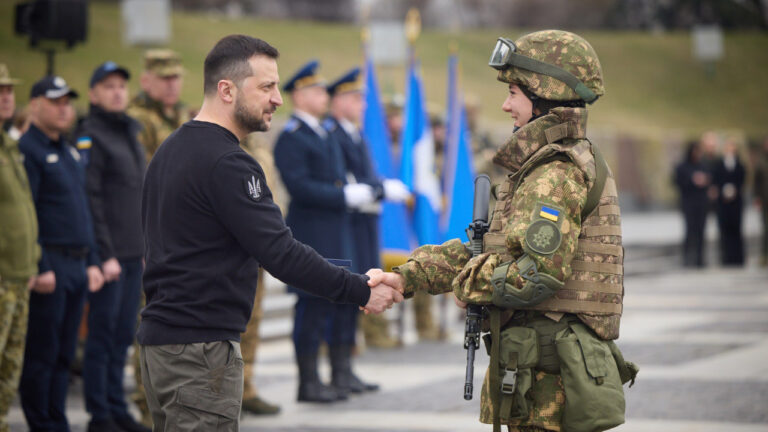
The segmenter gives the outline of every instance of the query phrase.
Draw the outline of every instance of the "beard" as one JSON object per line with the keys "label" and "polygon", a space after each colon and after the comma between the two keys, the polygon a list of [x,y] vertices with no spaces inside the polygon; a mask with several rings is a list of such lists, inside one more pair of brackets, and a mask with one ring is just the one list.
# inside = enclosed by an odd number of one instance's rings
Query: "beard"
{"label": "beard", "polygon": [[235,105],[234,118],[239,127],[250,132],[263,132],[269,130],[269,124],[261,117],[256,115],[248,110],[247,106],[241,102],[244,98],[238,97]]}

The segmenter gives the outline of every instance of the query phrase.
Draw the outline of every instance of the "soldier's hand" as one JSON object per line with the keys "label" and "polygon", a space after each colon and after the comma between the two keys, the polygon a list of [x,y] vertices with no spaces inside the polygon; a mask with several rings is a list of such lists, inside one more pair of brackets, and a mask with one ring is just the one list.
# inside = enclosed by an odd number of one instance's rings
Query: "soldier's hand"
{"label": "soldier's hand", "polygon": [[86,271],[87,271],[88,283],[88,288],[90,292],[98,292],[102,287],[104,283],[104,277],[99,267],[97,266],[89,266]]}
{"label": "soldier's hand", "polygon": [[466,309],[467,305],[467,303],[460,300],[454,295],[452,295],[454,302],[458,307],[462,309]]}
{"label": "soldier's hand", "polygon": [[27,286],[28,290],[33,290],[36,280],[36,276],[33,276],[29,278],[27,282]]}
{"label": "soldier's hand", "polygon": [[54,292],[56,283],[55,275],[53,271],[48,271],[38,275],[35,279],[34,285],[32,288],[32,290],[40,294],[49,294]]}
{"label": "soldier's hand", "polygon": [[111,258],[106,261],[102,263],[102,269],[105,282],[112,282],[118,280],[121,274],[121,267],[118,260],[115,258]]}
{"label": "soldier's hand", "polygon": [[385,284],[395,289],[402,294],[405,292],[405,278],[401,275],[397,273],[391,272],[382,272],[381,277],[381,283]]}

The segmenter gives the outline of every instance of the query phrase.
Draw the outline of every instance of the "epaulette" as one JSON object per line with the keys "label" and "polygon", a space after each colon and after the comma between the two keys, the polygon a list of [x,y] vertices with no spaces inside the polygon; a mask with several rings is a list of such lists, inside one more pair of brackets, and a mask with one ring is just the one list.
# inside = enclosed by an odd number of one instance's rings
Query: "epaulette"
{"label": "epaulette", "polygon": [[337,123],[330,118],[326,118],[323,122],[322,124],[323,128],[329,132],[333,132],[335,131],[337,127]]}
{"label": "epaulette", "polygon": [[86,150],[90,149],[92,146],[92,139],[88,136],[84,136],[79,138],[78,139],[76,145],[78,151]]}
{"label": "epaulette", "polygon": [[283,131],[290,132],[294,132],[300,127],[300,123],[294,118],[292,118],[288,120],[284,126]]}

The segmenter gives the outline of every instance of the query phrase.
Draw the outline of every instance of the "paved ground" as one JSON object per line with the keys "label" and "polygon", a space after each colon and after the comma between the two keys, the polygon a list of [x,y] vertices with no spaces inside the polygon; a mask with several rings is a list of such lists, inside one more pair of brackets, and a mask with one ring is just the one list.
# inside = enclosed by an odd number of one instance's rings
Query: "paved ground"
{"label": "paved ground", "polygon": [[[636,385],[627,391],[627,423],[615,430],[627,432],[665,431],[676,432],[701,431],[768,432],[768,270],[756,267],[754,258],[746,269],[683,270],[677,266],[676,249],[659,241],[637,242],[627,249],[626,305],[619,345],[628,359],[638,363],[642,368]],[[265,398],[283,405],[283,413],[271,418],[243,417],[242,431],[368,432],[489,431],[490,427],[478,423],[478,398],[468,403],[462,399],[465,353],[461,346],[463,326],[454,310],[449,310],[450,339],[443,343],[419,343],[411,330],[405,335],[406,347],[386,351],[368,350],[356,359],[359,375],[382,385],[382,391],[330,406],[299,404],[295,403],[296,375],[289,340],[279,339],[264,344],[260,350],[255,382]],[[80,393],[81,383],[75,380],[69,400],[68,414],[75,431],[83,431],[87,420]],[[27,430],[17,404],[12,410],[10,419],[13,432]],[[488,358],[482,352],[476,360],[476,396]],[[667,238],[663,231],[673,232],[668,223],[644,236],[635,233],[636,238]],[[412,328],[409,312],[405,328]],[[328,365],[323,363],[323,373],[328,376]],[[648,226],[639,219],[638,226]]]}

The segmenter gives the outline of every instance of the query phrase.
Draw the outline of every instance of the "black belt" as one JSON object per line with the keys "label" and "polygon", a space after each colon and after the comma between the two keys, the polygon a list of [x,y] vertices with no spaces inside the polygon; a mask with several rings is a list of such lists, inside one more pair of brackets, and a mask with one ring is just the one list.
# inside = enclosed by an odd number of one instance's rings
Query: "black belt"
{"label": "black belt", "polygon": [[84,246],[80,247],[75,247],[55,245],[43,245],[43,248],[49,251],[55,252],[59,254],[78,259],[84,259],[89,255],[90,249]]}

